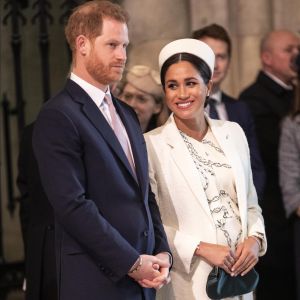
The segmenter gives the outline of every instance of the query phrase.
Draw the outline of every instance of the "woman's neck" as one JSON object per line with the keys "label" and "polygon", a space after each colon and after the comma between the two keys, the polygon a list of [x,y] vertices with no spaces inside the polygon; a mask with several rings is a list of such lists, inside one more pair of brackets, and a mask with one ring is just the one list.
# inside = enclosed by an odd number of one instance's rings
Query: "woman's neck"
{"label": "woman's neck", "polygon": [[181,119],[177,118],[174,114],[174,119],[178,129],[180,130],[189,136],[199,141],[201,141],[206,134],[208,129],[208,124],[204,116],[201,118],[189,120],[185,119]]}

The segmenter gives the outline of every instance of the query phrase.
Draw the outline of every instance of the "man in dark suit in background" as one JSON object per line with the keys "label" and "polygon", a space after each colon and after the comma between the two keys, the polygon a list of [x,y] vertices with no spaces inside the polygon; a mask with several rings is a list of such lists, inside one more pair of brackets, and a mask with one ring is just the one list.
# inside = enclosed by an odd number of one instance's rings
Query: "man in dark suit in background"
{"label": "man in dark suit in background", "polygon": [[261,203],[266,226],[266,233],[268,240],[268,249],[267,253],[260,261],[257,266],[260,273],[260,283],[257,290],[257,300],[292,299],[296,299],[295,290],[295,280],[293,260],[293,253],[292,220],[286,220],[279,183],[278,166],[278,150],[280,134],[280,123],[283,117],[289,112],[294,94],[294,90],[292,82],[296,78],[297,74],[291,67],[291,61],[299,52],[299,38],[291,32],[284,30],[277,30],[268,34],[263,40],[261,44],[261,54],[262,69],[259,73],[255,82],[241,93],[240,99],[246,102],[252,111],[255,121],[259,147],[261,152],[266,171],[266,188]]}
{"label": "man in dark suit in background", "polygon": [[128,42],[127,15],[120,6],[108,1],[89,1],[75,9],[68,20],[65,31],[72,53],[71,75],[63,90],[44,105],[36,121],[33,136],[33,147],[37,159],[42,182],[47,196],[54,209],[55,220],[56,248],[59,300],[107,299],[116,300],[146,300],[155,298],[155,290],[168,282],[170,262],[169,248],[157,205],[149,186],[147,157],[145,144],[136,114],[130,107],[112,96],[108,85],[121,79],[126,60],[126,49]]}
{"label": "man in dark suit in background", "polygon": [[221,85],[227,74],[229,68],[231,56],[231,41],[229,35],[223,27],[217,24],[212,24],[192,32],[192,37],[208,44],[214,52],[216,57],[213,78],[213,87],[208,104],[209,117],[237,122],[243,129],[246,135],[249,144],[253,179],[259,199],[261,199],[263,193],[265,180],[265,174],[263,165],[257,144],[254,122],[250,112],[245,103],[238,101],[224,93],[221,89]]}
{"label": "man in dark suit in background", "polygon": [[57,296],[54,243],[54,221],[53,210],[46,196],[41,183],[37,164],[32,147],[32,135],[34,124],[26,126],[23,132],[20,147],[18,162],[18,171],[17,184],[20,191],[20,216],[23,240],[25,256],[25,273],[26,283],[25,300],[56,300]]}

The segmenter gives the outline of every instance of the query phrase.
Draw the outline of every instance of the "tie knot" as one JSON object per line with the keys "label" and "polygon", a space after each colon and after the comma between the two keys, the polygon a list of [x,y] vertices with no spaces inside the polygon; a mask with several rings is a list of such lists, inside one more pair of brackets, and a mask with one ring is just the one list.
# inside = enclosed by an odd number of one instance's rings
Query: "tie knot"
{"label": "tie knot", "polygon": [[208,101],[209,106],[210,105],[214,105],[214,107],[217,103],[217,100],[214,98],[209,98]]}
{"label": "tie knot", "polygon": [[112,99],[110,95],[111,94],[105,94],[104,99],[109,106],[112,104]]}

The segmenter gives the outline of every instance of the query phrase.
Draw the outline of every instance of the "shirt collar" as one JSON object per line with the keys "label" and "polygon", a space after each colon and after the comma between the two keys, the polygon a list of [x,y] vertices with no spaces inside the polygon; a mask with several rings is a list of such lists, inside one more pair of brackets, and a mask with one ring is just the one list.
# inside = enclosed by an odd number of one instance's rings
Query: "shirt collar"
{"label": "shirt collar", "polygon": [[264,73],[279,85],[283,88],[287,90],[293,90],[293,87],[290,85],[285,84],[284,82],[274,75],[266,71],[263,71]]}
{"label": "shirt collar", "polygon": [[219,90],[215,92],[210,95],[210,98],[215,99],[217,103],[217,104],[221,103],[221,101],[222,95],[221,90]]}
{"label": "shirt collar", "polygon": [[111,98],[109,86],[108,88],[106,92],[105,92],[91,84],[79,77],[75,74],[72,72],[71,71],[70,79],[74,81],[76,83],[88,94],[98,107],[100,107],[102,104],[105,95],[109,95]]}

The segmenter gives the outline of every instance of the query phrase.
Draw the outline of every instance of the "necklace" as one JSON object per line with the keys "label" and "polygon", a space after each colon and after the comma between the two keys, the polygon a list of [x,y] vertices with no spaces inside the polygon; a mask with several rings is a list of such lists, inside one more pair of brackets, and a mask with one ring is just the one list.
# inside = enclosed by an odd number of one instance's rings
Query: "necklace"
{"label": "necklace", "polygon": [[188,136],[198,141],[202,141],[203,138],[206,134],[208,130],[208,124],[206,120],[203,115],[203,119],[199,120],[195,120],[191,122],[189,121],[185,121],[181,119],[177,119],[175,115],[174,120],[179,131],[181,131]]}

